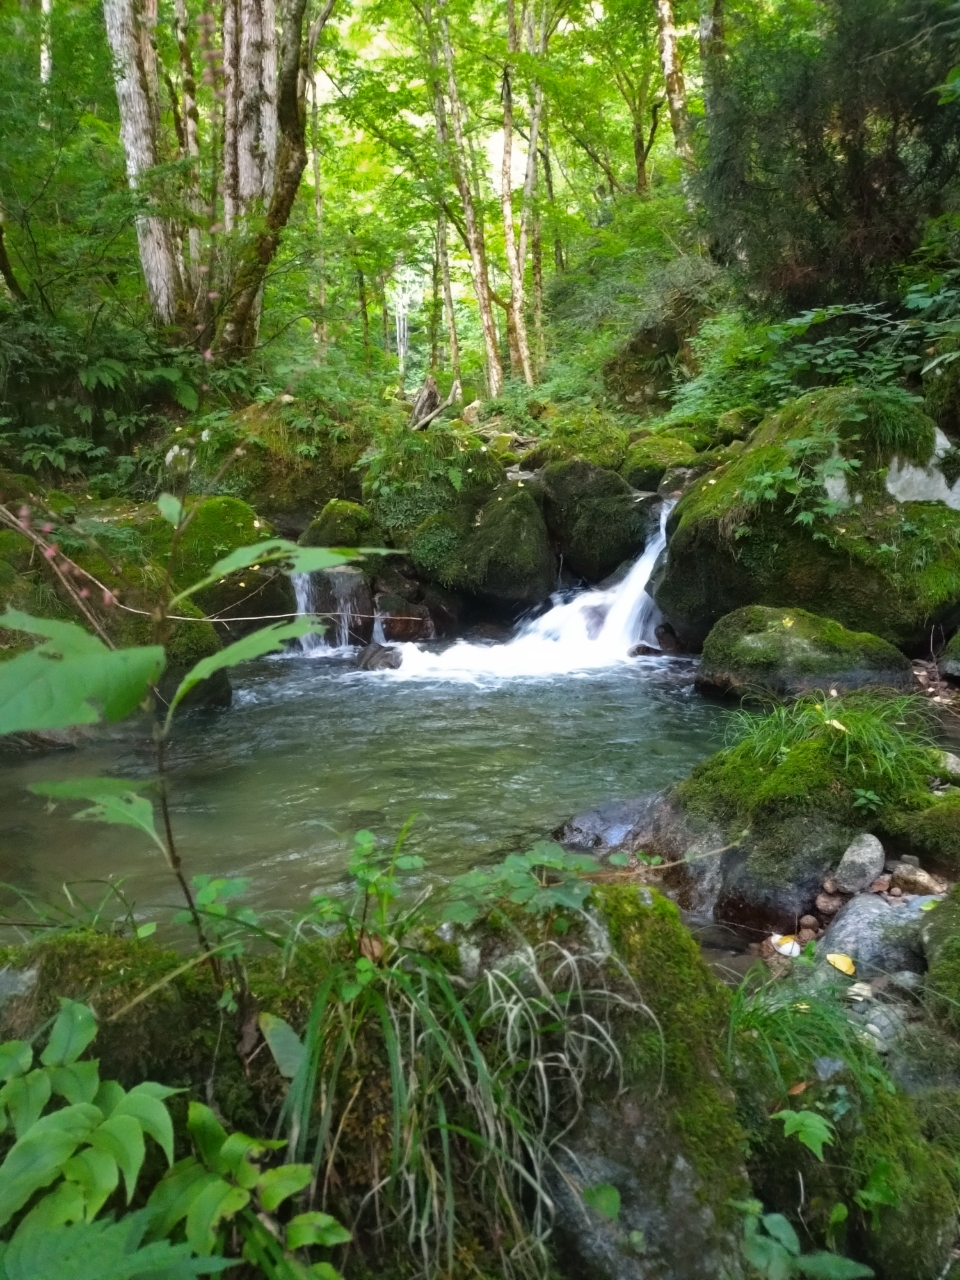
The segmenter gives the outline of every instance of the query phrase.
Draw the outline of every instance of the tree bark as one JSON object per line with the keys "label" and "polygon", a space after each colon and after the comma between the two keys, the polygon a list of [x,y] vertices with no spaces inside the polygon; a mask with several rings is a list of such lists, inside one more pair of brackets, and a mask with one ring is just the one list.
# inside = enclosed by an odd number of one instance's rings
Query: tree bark
{"label": "tree bark", "polygon": [[437,222],[438,254],[440,263],[444,302],[448,331],[448,338],[452,378],[451,403],[462,401],[462,385],[460,349],[455,317],[447,239],[447,224],[445,216],[442,212]]}
{"label": "tree bark", "polygon": [[[503,151],[501,171],[501,203],[506,257],[511,290],[509,304],[509,328],[512,372],[521,373],[528,387],[533,385],[533,373],[524,310],[524,271],[518,248],[514,223],[512,191],[512,145],[513,123],[512,90],[512,69],[508,61],[504,69],[502,84],[503,110]],[[508,0],[508,23],[513,27],[513,0]],[[513,46],[516,42],[512,36],[508,43]]]}
{"label": "tree bark", "polygon": [[21,305],[27,303],[28,299],[26,294],[16,277],[8,255],[4,238],[4,229],[2,217],[2,211],[0,211],[0,274],[11,296]]}
{"label": "tree bark", "polygon": [[370,336],[369,313],[367,298],[366,284],[364,272],[358,268],[357,273],[358,297],[361,320],[365,363],[369,363],[370,347]]}
{"label": "tree bark", "polygon": [[452,170],[463,208],[466,245],[470,256],[471,271],[480,317],[486,361],[488,391],[492,399],[500,395],[503,387],[503,377],[487,267],[485,241],[471,180],[470,154],[464,127],[464,113],[456,78],[452,43],[445,8],[446,0],[438,0],[441,39],[447,76],[447,94],[450,106],[449,117],[453,132],[453,145],[449,151]]}
{"label": "tree bark", "polygon": [[[158,164],[158,129],[159,111],[156,61],[153,53],[148,11],[142,0],[104,0],[104,14],[108,40],[116,69],[115,84],[120,116],[120,132],[125,154],[127,175],[130,188],[138,191],[145,175]],[[152,310],[157,320],[164,324],[172,324],[177,318],[183,296],[183,286],[172,229],[166,219],[151,214],[141,214],[136,221],[140,258]]]}
{"label": "tree bark", "polygon": [[705,111],[708,118],[714,110],[714,101],[723,73],[723,67],[725,56],[725,41],[723,0],[701,0],[701,9],[699,21],[699,44],[704,87],[704,99]]}
{"label": "tree bark", "polygon": [[[272,194],[265,218],[246,238],[242,245],[230,295],[222,313],[216,343],[217,354],[222,358],[239,358],[249,353],[255,344],[259,302],[268,269],[276,253],[282,232],[288,221],[307,160],[305,129],[305,77],[302,85],[300,70],[306,0],[281,0],[281,29],[279,71],[276,96],[279,139]],[[328,16],[332,9],[332,0],[324,8]]]}
{"label": "tree bark", "polygon": [[52,74],[52,58],[50,25],[52,13],[52,0],[41,0],[41,32],[40,55],[40,84],[45,87],[49,85]]}
{"label": "tree bark", "polygon": [[[182,80],[182,121],[184,153],[190,164],[190,171],[187,185],[186,202],[191,218],[187,239],[189,258],[185,281],[194,295],[199,291],[201,277],[200,270],[202,258],[202,239],[199,219],[201,214],[199,120],[195,71],[188,36],[188,17],[185,0],[174,0],[175,33]],[[195,296],[192,310],[199,311],[198,300]]]}
{"label": "tree bark", "polygon": [[[544,175],[548,201],[551,209],[555,209],[555,200],[548,134],[545,122],[542,127],[542,144],[539,148],[539,153],[543,163]],[[553,237],[553,252],[555,272],[562,274],[565,269],[562,240],[555,231]]]}
{"label": "tree bark", "polygon": [[322,184],[317,92],[315,80],[311,77],[312,147],[312,160],[314,191],[314,207],[318,245],[316,262],[318,279],[317,294],[319,317],[315,330],[320,363],[326,363],[329,334],[328,323],[326,317],[327,291],[324,242],[323,238],[324,204]]}
{"label": "tree bark", "polygon": [[674,19],[672,0],[656,0],[659,51],[676,150],[687,170],[691,172],[695,169],[695,162],[689,134],[689,123],[684,79],[678,52],[677,34]]}

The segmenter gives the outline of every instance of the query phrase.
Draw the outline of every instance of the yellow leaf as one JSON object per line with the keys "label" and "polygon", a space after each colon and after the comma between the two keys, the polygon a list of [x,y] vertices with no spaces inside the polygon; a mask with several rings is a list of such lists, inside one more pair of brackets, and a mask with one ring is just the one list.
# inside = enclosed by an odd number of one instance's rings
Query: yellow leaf
{"label": "yellow leaf", "polygon": [[831,719],[824,722],[829,726],[834,728],[844,733],[848,732],[847,728],[844,726],[837,719]]}
{"label": "yellow leaf", "polygon": [[854,962],[849,956],[843,953],[831,953],[827,955],[827,962],[840,971],[849,976],[854,976],[856,969]]}
{"label": "yellow leaf", "polygon": [[793,935],[775,935],[771,935],[770,941],[779,954],[789,957],[794,957],[801,954],[802,948]]}
{"label": "yellow leaf", "polygon": [[788,617],[784,617],[782,621],[782,625],[787,628],[794,626],[794,619]]}

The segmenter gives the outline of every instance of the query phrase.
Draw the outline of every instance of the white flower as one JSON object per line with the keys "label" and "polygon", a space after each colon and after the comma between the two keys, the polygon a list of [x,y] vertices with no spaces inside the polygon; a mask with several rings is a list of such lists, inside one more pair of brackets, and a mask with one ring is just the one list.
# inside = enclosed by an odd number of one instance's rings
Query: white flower
{"label": "white flower", "polygon": [[167,453],[165,456],[165,464],[169,466],[177,456],[182,452],[178,445],[174,445]]}
{"label": "white flower", "polygon": [[205,429],[201,434],[201,441],[205,443],[209,441],[211,433],[209,429]]}

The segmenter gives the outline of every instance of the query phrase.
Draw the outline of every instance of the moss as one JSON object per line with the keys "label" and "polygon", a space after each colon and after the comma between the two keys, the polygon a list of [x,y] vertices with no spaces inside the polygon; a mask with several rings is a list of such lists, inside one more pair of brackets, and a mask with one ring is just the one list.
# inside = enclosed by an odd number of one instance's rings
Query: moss
{"label": "moss", "polygon": [[924,923],[924,943],[929,965],[925,988],[926,1002],[932,1017],[946,1030],[960,1037],[960,887],[956,887],[948,899],[930,914],[930,919]]}
{"label": "moss", "polygon": [[529,606],[541,602],[552,590],[555,582],[555,567],[542,514],[530,490],[516,486],[494,495],[482,509],[463,547],[464,583],[476,594],[492,602],[512,606]]}
{"label": "moss", "polygon": [[960,795],[948,795],[942,798],[924,792],[909,798],[901,807],[892,807],[882,813],[882,835],[888,835],[907,852],[919,857],[924,867],[954,877],[960,874]]}
{"label": "moss", "polygon": [[851,631],[831,619],[820,617],[802,609],[775,609],[754,604],[728,614],[714,626],[704,642],[698,683],[742,694],[753,689],[781,693],[797,693],[831,684],[848,688],[881,683],[906,684],[910,678],[911,666],[905,657],[889,643],[869,633]]}
{"label": "moss", "polygon": [[630,1085],[643,1086],[655,1096],[663,1067],[663,1082],[670,1102],[658,1104],[668,1111],[714,1203],[720,1210],[730,1196],[742,1190],[742,1168],[744,1136],[736,1117],[735,1099],[727,1081],[722,1050],[730,1005],[729,991],[708,971],[695,941],[683,925],[675,905],[652,890],[625,885],[597,888],[593,895],[617,955],[622,959],[659,1024],[633,1031],[622,1048]]}
{"label": "moss", "polygon": [[947,1171],[952,1183],[955,1195],[960,1199],[960,1088],[942,1086],[924,1090],[913,1096],[913,1102],[921,1130],[926,1140],[943,1152],[948,1160]]}
{"label": "moss", "polygon": [[300,545],[313,546],[355,548],[363,546],[381,546],[385,538],[373,517],[359,504],[339,499],[331,499],[299,539]]}
{"label": "moss", "polygon": [[651,491],[656,489],[668,469],[677,466],[695,463],[696,451],[692,443],[678,436],[662,434],[648,437],[632,445],[619,472],[631,487],[638,490]]}
{"label": "moss", "polygon": [[647,534],[649,518],[637,495],[618,474],[580,460],[551,464],[544,472],[544,514],[548,528],[556,541],[565,565],[574,573],[592,582],[602,580],[625,560],[635,558],[643,548]]}
{"label": "moss", "polygon": [[412,562],[419,573],[447,588],[455,588],[467,585],[467,567],[461,550],[470,531],[462,513],[441,512],[429,517],[415,530],[410,541],[409,551]]}
{"label": "moss", "polygon": [[615,470],[621,466],[627,454],[628,440],[627,432],[616,417],[596,407],[568,407],[545,419],[550,429],[546,439],[523,458],[523,465],[529,467],[539,467],[551,462],[570,460],[580,458],[597,466]]}

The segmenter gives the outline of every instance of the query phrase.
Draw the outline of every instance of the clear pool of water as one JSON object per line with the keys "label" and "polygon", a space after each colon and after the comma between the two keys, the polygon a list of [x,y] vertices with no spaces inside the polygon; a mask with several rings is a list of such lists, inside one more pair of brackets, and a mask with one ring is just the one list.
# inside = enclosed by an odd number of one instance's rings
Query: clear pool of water
{"label": "clear pool of water", "polygon": [[[168,760],[175,829],[188,874],[248,875],[252,900],[275,906],[294,907],[316,889],[342,887],[351,833],[368,827],[386,844],[415,813],[407,848],[426,859],[425,876],[443,877],[525,847],[586,806],[668,785],[719,745],[724,712],[692,692],[692,664],[653,658],[617,663],[607,668],[557,676],[452,681],[428,674],[416,679],[356,671],[345,658],[288,656],[252,663],[234,673],[234,704],[224,712],[187,714],[180,721]],[[49,898],[60,894],[62,883],[114,878],[143,911],[177,900],[169,875],[149,841],[134,830],[72,820],[76,805],[62,804],[52,811],[26,788],[41,779],[109,774],[146,779],[153,770],[149,725],[110,727],[78,750],[5,762],[0,774],[0,879]]]}

